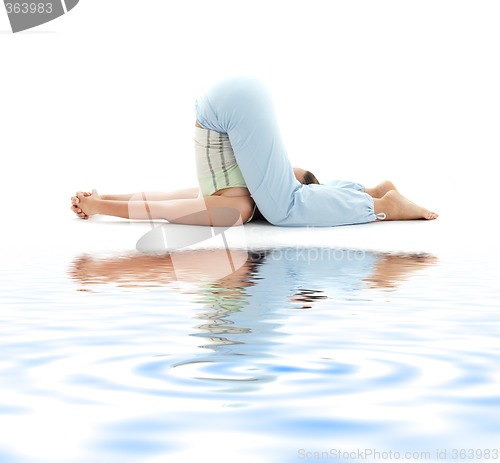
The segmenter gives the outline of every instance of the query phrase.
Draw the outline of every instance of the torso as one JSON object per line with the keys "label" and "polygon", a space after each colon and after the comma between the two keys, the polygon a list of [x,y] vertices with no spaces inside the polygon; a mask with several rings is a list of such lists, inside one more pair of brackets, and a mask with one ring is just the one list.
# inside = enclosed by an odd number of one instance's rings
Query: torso
{"label": "torso", "polygon": [[[242,187],[231,187],[227,188],[221,189],[211,194],[216,196],[237,197],[249,197],[253,204],[253,201],[250,196],[250,192],[249,192],[248,188]],[[195,121],[195,127],[203,128],[198,121]]]}

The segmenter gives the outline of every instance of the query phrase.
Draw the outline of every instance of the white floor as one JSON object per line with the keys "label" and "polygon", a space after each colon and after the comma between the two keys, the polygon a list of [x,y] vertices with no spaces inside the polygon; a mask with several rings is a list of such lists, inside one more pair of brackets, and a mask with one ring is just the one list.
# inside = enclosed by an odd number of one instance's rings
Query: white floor
{"label": "white floor", "polygon": [[[412,252],[436,254],[488,253],[500,255],[494,223],[478,222],[457,216],[451,217],[442,216],[434,221],[423,221],[384,222],[338,227],[278,227],[259,221],[226,230],[170,224],[164,221],[132,221],[95,215],[91,220],[83,220],[64,215],[58,219],[50,218],[28,217],[21,222],[13,221],[3,228],[1,249],[4,255],[10,254],[55,253],[62,251],[79,254],[84,253],[114,253],[135,251],[137,243],[141,238],[151,251],[165,251],[165,241],[157,236],[166,236],[166,250],[177,247],[176,243],[182,237],[190,248],[225,247],[249,249],[283,247],[328,247],[397,252]],[[150,239],[143,238],[148,232]]]}

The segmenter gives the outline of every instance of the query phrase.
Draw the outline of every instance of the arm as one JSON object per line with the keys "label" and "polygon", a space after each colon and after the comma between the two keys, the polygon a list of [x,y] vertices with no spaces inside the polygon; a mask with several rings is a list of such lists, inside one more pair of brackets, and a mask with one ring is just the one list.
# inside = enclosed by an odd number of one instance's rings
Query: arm
{"label": "arm", "polygon": [[129,201],[107,200],[97,197],[78,194],[79,206],[86,216],[100,214],[130,219],[165,219],[172,223],[176,223],[192,225],[225,226],[240,225],[250,217],[253,211],[253,200],[248,196],[235,197],[213,196],[191,199],[179,199],[163,201]]}
{"label": "arm", "polygon": [[106,195],[100,195],[101,199],[105,200],[128,201],[143,201],[145,198],[149,201],[158,201],[178,199],[193,199],[198,197],[199,193],[199,188],[195,187],[169,192],[142,192],[130,194]]}
{"label": "arm", "polygon": [[177,199],[193,199],[201,196],[199,188],[195,187],[169,192],[144,192],[129,194],[107,195],[99,195],[95,189],[91,192],[77,192],[75,196],[71,198],[72,204],[71,210],[79,217],[85,219],[89,216],[83,212],[79,206],[80,199],[79,201],[80,194],[86,197],[92,195],[97,198],[105,200],[122,201],[143,201],[147,200],[152,201],[159,201]]}

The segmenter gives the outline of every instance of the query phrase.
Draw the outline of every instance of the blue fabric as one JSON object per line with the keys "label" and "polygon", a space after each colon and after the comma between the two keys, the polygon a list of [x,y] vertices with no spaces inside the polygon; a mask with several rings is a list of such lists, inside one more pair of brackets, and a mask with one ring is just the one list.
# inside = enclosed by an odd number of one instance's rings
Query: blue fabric
{"label": "blue fabric", "polygon": [[324,184],[341,188],[349,188],[357,190],[363,192],[365,191],[364,185],[350,181],[342,180],[328,180],[322,183]]}
{"label": "blue fabric", "polygon": [[[243,76],[228,78],[217,83],[197,99],[195,107],[197,120],[203,128],[228,134],[235,156],[248,188],[261,213],[272,224],[282,226],[333,226],[371,222],[376,220],[373,199],[366,193],[361,185],[349,182],[303,185],[296,179],[280,134],[271,96],[268,90],[260,81],[250,77]],[[345,187],[350,183],[353,187]]]}

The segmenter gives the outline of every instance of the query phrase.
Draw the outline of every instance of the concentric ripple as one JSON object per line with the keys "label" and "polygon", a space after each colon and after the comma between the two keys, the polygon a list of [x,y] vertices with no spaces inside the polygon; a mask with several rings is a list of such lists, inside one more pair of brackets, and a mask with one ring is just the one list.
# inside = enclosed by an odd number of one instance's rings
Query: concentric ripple
{"label": "concentric ripple", "polygon": [[[11,461],[45,462],[60,458],[67,462],[162,461],[167,457],[182,461],[182,455],[203,456],[202,448],[236,453],[245,450],[249,461],[293,462],[301,449],[357,448],[367,446],[414,450],[458,445],[491,446],[500,420],[500,319],[497,303],[500,291],[491,275],[498,270],[497,264],[421,255],[392,254],[334,249],[277,249],[253,250],[240,268],[220,279],[205,273],[208,257],[215,263],[225,255],[216,250],[184,251],[182,259],[136,254],[76,257],[66,260],[15,262],[2,266],[0,361],[0,417],[2,432],[0,455]],[[39,436],[28,447],[20,437],[26,434]]]}

